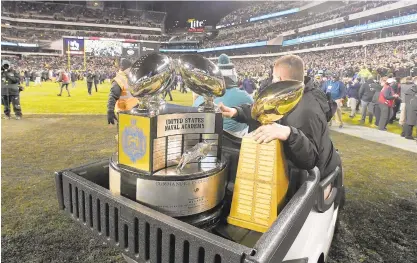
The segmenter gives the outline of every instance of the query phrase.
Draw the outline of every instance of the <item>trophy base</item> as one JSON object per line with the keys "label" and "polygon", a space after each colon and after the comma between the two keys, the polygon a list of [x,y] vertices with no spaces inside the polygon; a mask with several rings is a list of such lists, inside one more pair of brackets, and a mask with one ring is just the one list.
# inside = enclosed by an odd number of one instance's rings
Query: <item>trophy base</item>
{"label": "trophy base", "polygon": [[208,163],[193,163],[187,164],[181,172],[177,172],[175,165],[160,170],[151,175],[126,167],[117,163],[117,157],[113,156],[110,161],[109,170],[110,191],[114,194],[121,195],[150,207],[165,214],[175,217],[184,217],[199,214],[210,210],[219,205],[224,198],[227,179],[226,162]]}

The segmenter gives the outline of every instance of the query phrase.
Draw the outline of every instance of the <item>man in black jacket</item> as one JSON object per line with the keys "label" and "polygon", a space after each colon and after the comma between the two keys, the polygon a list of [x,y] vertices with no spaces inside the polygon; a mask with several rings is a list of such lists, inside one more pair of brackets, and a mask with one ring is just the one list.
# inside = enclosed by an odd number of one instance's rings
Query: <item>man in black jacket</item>
{"label": "man in black jacket", "polygon": [[359,98],[361,102],[361,116],[362,114],[361,121],[362,125],[365,121],[368,112],[370,116],[369,117],[369,123],[372,123],[373,114],[371,109],[370,111],[370,104],[377,88],[378,84],[374,82],[374,79],[371,75],[361,86],[359,92]]}
{"label": "man in black jacket", "polygon": [[87,84],[88,94],[91,95],[92,95],[91,93],[92,87],[95,77],[95,76],[90,69],[89,71],[88,69],[87,78]]}
{"label": "man in black jacket", "polygon": [[20,102],[20,92],[23,88],[19,85],[20,79],[19,73],[12,69],[8,61],[2,61],[1,70],[1,95],[2,103],[4,106],[5,119],[10,119],[10,115],[11,111],[10,108],[10,104],[12,104],[15,115],[17,120],[21,119],[22,113]]}
{"label": "man in black jacket", "polygon": [[313,80],[307,77],[304,80],[304,63],[300,57],[292,55],[282,57],[276,61],[273,73],[273,82],[288,80],[293,80],[304,81],[306,85],[302,99],[300,101],[293,111],[283,118],[277,123],[262,126],[255,120],[251,118],[251,105],[246,104],[235,108],[230,108],[220,104],[220,109],[225,117],[231,117],[240,122],[249,124],[249,132],[254,131],[254,138],[259,143],[267,142],[278,139],[284,142],[284,151],[286,156],[294,165],[300,169],[311,169],[316,166],[319,168],[322,178],[326,177],[339,166],[341,165],[341,160],[329,136],[329,128],[327,122],[326,114],[330,109],[326,96],[322,91],[314,87]]}

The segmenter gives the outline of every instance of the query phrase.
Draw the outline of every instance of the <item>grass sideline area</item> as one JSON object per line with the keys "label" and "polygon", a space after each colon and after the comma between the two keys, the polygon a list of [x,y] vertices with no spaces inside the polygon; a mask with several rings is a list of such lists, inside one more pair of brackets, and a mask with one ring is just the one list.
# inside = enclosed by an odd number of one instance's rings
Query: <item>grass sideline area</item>
{"label": "grass sideline area", "polygon": [[[60,170],[80,166],[87,163],[109,157],[116,149],[116,142],[114,138],[117,126],[110,126],[100,117],[89,115],[85,116],[63,115],[30,115],[19,121],[14,120],[2,121],[2,190],[2,221],[1,256],[3,261],[8,263],[33,262],[118,262],[124,262],[119,251],[104,244],[83,228],[59,211],[53,173]],[[370,263],[396,262],[413,263],[417,257],[417,242],[415,235],[417,212],[416,181],[417,167],[415,163],[417,154],[412,153],[335,132],[331,132],[335,147],[339,149],[343,162],[345,181],[347,189],[346,204],[340,215],[340,223],[330,250],[329,263],[361,262]]]}
{"label": "grass sideline area", "polygon": [[[77,81],[75,88],[71,88],[71,84],[69,84],[71,97],[67,97],[67,91],[64,89],[61,97],[56,96],[59,92],[60,88],[59,84],[54,82],[43,82],[41,87],[39,86],[34,86],[34,82],[31,82],[29,87],[25,87],[25,90],[21,94],[21,103],[23,115],[25,118],[25,113],[35,114],[101,114],[105,115],[107,112],[107,101],[111,85],[107,82],[98,85],[98,92],[96,92],[93,85],[92,95],[90,97],[87,92],[87,85],[85,81]],[[190,92],[184,94],[177,91],[173,91],[172,94],[174,101],[172,103],[187,106],[192,104],[192,93]],[[167,97],[168,101],[169,103],[169,97]]]}

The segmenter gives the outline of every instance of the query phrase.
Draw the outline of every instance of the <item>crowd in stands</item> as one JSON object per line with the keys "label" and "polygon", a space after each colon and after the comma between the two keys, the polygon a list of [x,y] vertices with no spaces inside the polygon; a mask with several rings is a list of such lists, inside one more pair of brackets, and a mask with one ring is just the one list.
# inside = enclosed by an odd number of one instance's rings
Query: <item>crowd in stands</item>
{"label": "crowd in stands", "polygon": [[243,21],[250,18],[255,17],[262,15],[281,11],[290,9],[295,7],[299,7],[304,4],[304,2],[292,1],[284,1],[280,2],[274,1],[270,1],[266,2],[262,1],[263,2],[256,2],[245,7],[234,11],[222,18],[218,24],[221,25],[225,25],[235,23],[239,23]]}
{"label": "crowd in stands", "polygon": [[[228,28],[220,29],[219,34],[214,40],[208,41],[203,44],[203,47],[213,47],[247,43],[271,39],[286,31],[297,29],[306,26],[342,17],[395,2],[396,1],[369,1],[365,2],[351,2],[341,6],[340,3],[326,3],[326,9],[321,6],[295,14],[270,20],[244,24]],[[417,11],[414,7],[401,14],[404,15],[414,13]],[[379,20],[391,18],[385,15],[381,15]],[[317,33],[311,31],[303,35],[303,36]],[[339,27],[344,27],[344,24],[340,24]],[[368,20],[367,23],[373,22],[372,20]]]}
{"label": "crowd in stands", "polygon": [[51,19],[69,21],[79,21],[108,24],[125,24],[148,27],[160,27],[164,20],[166,13],[140,10],[134,10],[119,8],[102,8],[104,9],[87,8],[86,5],[65,4],[49,2],[42,2],[8,1],[2,1],[2,15],[6,16],[24,18],[39,18],[46,17]]}
{"label": "crowd in stands", "polygon": [[[331,74],[335,73],[342,77],[351,77],[363,67],[369,68],[376,77],[381,76],[385,76],[391,73],[398,77],[402,78],[410,75],[417,76],[417,50],[413,47],[417,47],[417,40],[405,40],[407,41],[393,42],[356,47],[335,49],[297,54],[304,60],[307,72],[313,76],[319,72]],[[254,76],[261,77],[270,71],[270,67],[276,59],[276,57],[260,57],[256,58],[251,58],[233,59],[237,72],[244,75],[250,74]]]}
{"label": "crowd in stands", "polygon": [[[88,31],[78,30],[69,30],[53,28],[31,27],[2,27],[2,37],[1,35],[3,41],[35,43],[43,41],[52,41],[57,40],[65,36],[72,36],[95,37],[116,38],[129,39],[157,41],[162,41],[168,38],[160,35],[135,34],[123,33],[100,31],[103,28],[98,28],[96,29],[92,28]],[[113,31],[119,31],[121,30],[115,29]]]}

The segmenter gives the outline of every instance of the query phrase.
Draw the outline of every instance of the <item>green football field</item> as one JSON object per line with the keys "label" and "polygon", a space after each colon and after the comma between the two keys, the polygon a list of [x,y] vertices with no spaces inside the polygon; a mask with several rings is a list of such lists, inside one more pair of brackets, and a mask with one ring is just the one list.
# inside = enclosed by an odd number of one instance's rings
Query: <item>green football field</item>
{"label": "green football field", "polygon": [[[107,110],[106,108],[108,95],[110,90],[110,83],[106,82],[98,85],[98,92],[96,92],[93,84],[93,91],[91,96],[88,95],[87,89],[87,85],[85,81],[77,81],[75,88],[71,88],[71,84],[69,84],[71,97],[68,97],[65,89],[64,89],[61,97],[56,96],[59,92],[60,88],[59,84],[54,82],[43,82],[41,86],[34,86],[33,81],[21,94],[21,102],[23,114],[28,113],[46,114],[51,113],[58,114],[106,114]],[[173,103],[183,105],[192,105],[192,96],[191,92],[184,94],[177,91],[172,91]]]}

